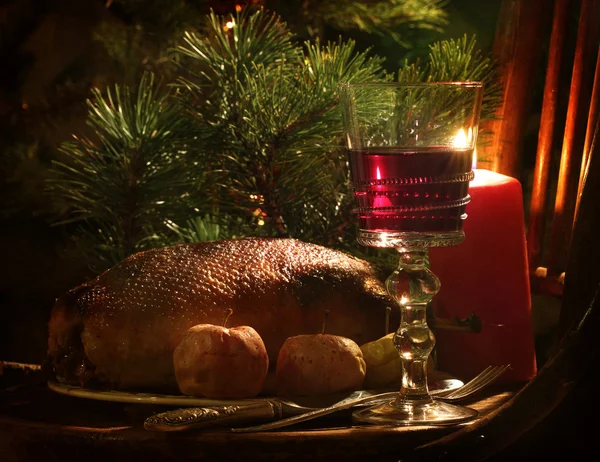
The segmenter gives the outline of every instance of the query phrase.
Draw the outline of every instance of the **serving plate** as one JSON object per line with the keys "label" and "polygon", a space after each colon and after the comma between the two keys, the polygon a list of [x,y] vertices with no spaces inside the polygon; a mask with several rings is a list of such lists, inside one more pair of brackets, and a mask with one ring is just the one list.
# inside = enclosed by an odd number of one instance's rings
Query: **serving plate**
{"label": "serving plate", "polygon": [[[255,398],[241,399],[213,399],[180,395],[173,395],[153,393],[146,393],[112,390],[100,390],[76,386],[55,381],[48,381],[48,385],[49,389],[60,394],[80,398],[104,401],[137,404],[147,404],[184,407],[198,407],[219,406],[246,405],[254,403],[261,403],[274,397],[263,396],[259,396]],[[429,381],[429,388],[431,392],[451,390],[455,389],[463,385],[463,381],[453,378],[446,378],[442,379]],[[393,389],[388,389],[380,391],[393,391]]]}

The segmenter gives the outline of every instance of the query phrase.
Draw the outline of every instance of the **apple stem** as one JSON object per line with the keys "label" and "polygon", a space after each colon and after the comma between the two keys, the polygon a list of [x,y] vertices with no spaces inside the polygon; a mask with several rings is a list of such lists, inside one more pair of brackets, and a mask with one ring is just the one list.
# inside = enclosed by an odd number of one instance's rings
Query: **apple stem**
{"label": "apple stem", "polygon": [[225,320],[224,318],[223,325],[221,326],[226,327],[228,321],[233,312],[234,311],[230,308],[229,308],[226,313]]}
{"label": "apple stem", "polygon": [[385,335],[388,335],[389,333],[389,326],[391,310],[391,307],[387,306],[386,308],[385,323]]}
{"label": "apple stem", "polygon": [[323,320],[321,334],[325,334],[326,329],[327,325],[327,321],[330,314],[330,310],[328,308],[324,313],[324,318]]}

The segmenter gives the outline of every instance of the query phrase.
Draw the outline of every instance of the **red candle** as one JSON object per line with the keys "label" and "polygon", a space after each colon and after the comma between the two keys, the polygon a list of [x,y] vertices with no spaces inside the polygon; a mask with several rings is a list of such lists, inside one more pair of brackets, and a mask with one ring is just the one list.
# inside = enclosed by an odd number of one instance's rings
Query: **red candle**
{"label": "red candle", "polygon": [[462,245],[445,248],[434,248],[429,251],[432,270],[441,280],[441,291],[434,297],[433,306],[435,316],[448,319],[465,318],[474,312],[482,321],[482,331],[478,333],[436,329],[438,368],[465,379],[471,378],[489,365],[511,364],[511,368],[500,378],[504,383],[530,380],[536,373],[533,332],[531,320],[531,301],[526,250],[523,204],[521,185],[516,179],[486,170],[477,169],[468,191],[473,200],[466,207],[467,218],[464,224],[466,239]]}

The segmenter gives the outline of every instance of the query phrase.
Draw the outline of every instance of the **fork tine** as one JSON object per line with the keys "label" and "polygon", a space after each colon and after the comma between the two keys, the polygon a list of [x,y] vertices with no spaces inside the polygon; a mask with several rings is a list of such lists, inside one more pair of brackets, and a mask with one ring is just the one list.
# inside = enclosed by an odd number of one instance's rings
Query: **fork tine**
{"label": "fork tine", "polygon": [[499,366],[489,370],[487,374],[479,379],[469,390],[465,390],[452,396],[454,398],[460,398],[468,394],[472,394],[478,391],[487,386],[503,374],[506,369],[506,366]]}
{"label": "fork tine", "polygon": [[468,390],[472,388],[474,384],[475,384],[489,373],[493,368],[492,366],[488,366],[487,368],[482,371],[476,376],[469,381],[458,389],[444,392],[435,393],[435,397],[446,397],[454,394],[464,389]]}
{"label": "fork tine", "polygon": [[486,374],[481,374],[470,382],[469,383],[469,388],[465,390],[466,386],[462,387],[454,392],[447,395],[443,398],[456,400],[472,394],[487,386],[493,382],[505,372],[511,365],[505,365],[503,366],[496,366],[486,371]]}
{"label": "fork tine", "polygon": [[481,372],[479,374],[457,390],[454,390],[445,395],[445,397],[450,397],[456,395],[460,390],[460,394],[464,394],[464,391],[468,392],[475,387],[477,387],[480,381],[484,380],[490,373],[494,371],[494,367],[489,366]]}
{"label": "fork tine", "polygon": [[472,385],[469,389],[465,390],[456,390],[456,393],[452,394],[447,397],[454,399],[459,399],[463,397],[474,393],[487,386],[497,379],[501,375],[503,374],[506,369],[503,365],[500,367],[496,367],[492,369],[487,373],[476,381],[474,381]]}

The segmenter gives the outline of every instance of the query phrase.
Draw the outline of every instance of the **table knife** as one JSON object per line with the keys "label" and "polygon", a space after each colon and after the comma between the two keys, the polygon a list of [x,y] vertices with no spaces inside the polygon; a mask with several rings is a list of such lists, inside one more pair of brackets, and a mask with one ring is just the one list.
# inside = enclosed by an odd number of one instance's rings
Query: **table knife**
{"label": "table knife", "polygon": [[[391,399],[397,396],[397,390],[361,390],[350,393],[315,397],[303,397],[292,400],[280,398],[267,398],[254,401],[246,404],[219,406],[183,408],[168,411],[153,415],[147,418],[144,423],[144,428],[148,430],[165,432],[184,431],[195,429],[223,427],[234,427],[238,425],[258,424],[313,412],[321,412],[327,409],[329,412],[346,409],[368,402],[373,403],[380,400]],[[438,380],[432,388],[432,392],[449,391],[462,386],[463,382],[455,379]]]}

